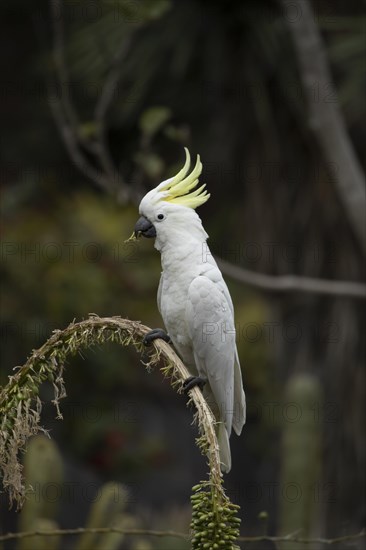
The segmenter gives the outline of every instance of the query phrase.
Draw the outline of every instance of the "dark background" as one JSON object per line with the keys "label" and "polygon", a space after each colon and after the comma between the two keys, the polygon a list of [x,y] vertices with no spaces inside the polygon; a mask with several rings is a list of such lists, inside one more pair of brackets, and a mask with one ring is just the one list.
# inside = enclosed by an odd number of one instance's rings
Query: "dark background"
{"label": "dark background", "polygon": [[[125,246],[137,218],[139,196],[177,171],[184,161],[183,145],[202,157],[202,179],[212,196],[199,210],[213,254],[253,272],[361,282],[364,277],[364,256],[336,190],[335,177],[309,123],[309,111],[288,23],[300,15],[290,7],[284,16],[276,2],[197,1],[67,2],[52,24],[50,6],[44,1],[14,3],[3,0],[1,24],[1,80],[2,292],[1,315],[2,361],[0,382],[5,385],[14,365],[23,364],[32,349],[40,346],[53,331],[92,312],[102,316],[121,315],[154,327],[162,325],[155,302],[161,262],[150,240]],[[233,469],[224,481],[231,499],[242,506],[243,534],[281,534],[300,529],[309,536],[333,536],[359,532],[365,520],[364,475],[364,299],[297,292],[280,293],[243,284],[226,275],[235,306],[239,349],[248,404],[248,421],[240,438],[232,436]],[[134,350],[110,346],[90,350],[68,362],[65,379],[68,396],[62,403],[64,422],[54,420],[54,408],[46,403],[43,422],[61,451],[64,467],[55,517],[63,528],[83,526],[100,483],[114,479],[129,489],[128,509],[146,527],[187,531],[190,518],[189,496],[193,485],[206,476],[207,468],[194,443],[195,431],[183,397],[177,396],[158,372],[147,373]],[[364,61],[364,1],[312,2],[316,27],[320,30],[338,95],[314,88],[314,102],[334,101],[340,109],[351,143],[360,162],[365,141]],[[105,117],[105,139],[114,169],[109,171],[91,147],[101,128],[94,112],[107,79],[117,77]],[[301,482],[287,469],[293,447],[286,448],[286,433],[307,417],[306,434],[295,449],[317,463]],[[77,142],[68,151],[61,134],[65,127],[54,119],[60,104]],[[7,512],[6,495],[1,495],[4,518],[0,524],[3,531],[17,529],[18,516]],[[64,28],[64,65],[55,62],[53,41]],[[140,548],[185,548],[182,542],[142,542]],[[300,379],[309,390],[304,398],[292,393],[288,382]],[[98,176],[93,179],[78,164],[76,149]],[[42,387],[42,400],[52,399],[51,387]],[[288,504],[299,511],[294,521],[288,519]],[[268,512],[267,526],[257,515]],[[74,482],[75,494],[65,490]]]}

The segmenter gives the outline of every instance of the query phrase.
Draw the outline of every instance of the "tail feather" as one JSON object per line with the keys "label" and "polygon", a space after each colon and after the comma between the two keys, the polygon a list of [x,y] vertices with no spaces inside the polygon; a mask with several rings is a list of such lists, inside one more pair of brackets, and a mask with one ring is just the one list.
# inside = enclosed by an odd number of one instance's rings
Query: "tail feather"
{"label": "tail feather", "polygon": [[246,401],[243,386],[241,369],[238,355],[236,350],[236,355],[234,367],[234,400],[233,423],[233,428],[236,434],[240,435],[242,428],[245,423],[246,419]]}
{"label": "tail feather", "polygon": [[218,438],[219,448],[221,467],[222,472],[227,473],[231,470],[231,454],[229,441],[229,437],[227,431],[223,422],[218,424],[218,431],[217,436]]}

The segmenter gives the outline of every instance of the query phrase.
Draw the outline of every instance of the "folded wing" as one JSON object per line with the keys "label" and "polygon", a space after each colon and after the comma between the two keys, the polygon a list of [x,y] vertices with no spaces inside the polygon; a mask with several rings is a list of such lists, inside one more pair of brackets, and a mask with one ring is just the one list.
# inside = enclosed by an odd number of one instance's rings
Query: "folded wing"
{"label": "folded wing", "polygon": [[199,276],[194,279],[189,288],[186,315],[187,326],[193,345],[193,352],[197,369],[200,375],[207,377],[215,401],[216,409],[215,414],[219,413],[219,420],[224,423],[228,436],[230,436],[233,421],[234,403],[234,368],[236,356],[235,329],[232,311],[224,294],[215,283],[205,276]]}

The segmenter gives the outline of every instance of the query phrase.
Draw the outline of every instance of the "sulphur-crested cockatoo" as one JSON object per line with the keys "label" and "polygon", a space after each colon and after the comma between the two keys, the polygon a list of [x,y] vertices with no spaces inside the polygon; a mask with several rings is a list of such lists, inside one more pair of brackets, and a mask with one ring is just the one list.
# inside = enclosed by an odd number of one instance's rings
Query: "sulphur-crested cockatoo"
{"label": "sulphur-crested cockatoo", "polygon": [[205,189],[205,185],[196,188],[203,167],[198,156],[194,170],[190,173],[190,153],[186,150],[186,163],[175,177],[164,181],[144,196],[139,207],[140,217],[135,226],[135,234],[155,239],[155,248],[161,252],[162,272],[158,292],[158,306],[169,336],[160,329],[155,329],[146,336],[145,343],[149,343],[156,338],[170,339],[192,375],[185,383],[185,392],[189,391],[195,385],[199,385],[218,422],[217,431],[222,471],[227,472],[231,470],[231,457],[229,439],[232,428],[239,435],[245,422],[245,395],[243,390],[241,370],[236,346],[233,304],[227,287],[220,271],[206,244],[208,236],[195,209],[207,201],[210,196]]}

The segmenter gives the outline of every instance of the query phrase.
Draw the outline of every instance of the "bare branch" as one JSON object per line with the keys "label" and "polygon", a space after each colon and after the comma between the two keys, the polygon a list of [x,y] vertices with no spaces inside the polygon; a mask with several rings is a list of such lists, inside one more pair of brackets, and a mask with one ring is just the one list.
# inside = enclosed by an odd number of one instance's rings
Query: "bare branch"
{"label": "bare branch", "polygon": [[337,544],[343,542],[355,540],[359,539],[364,538],[366,534],[365,530],[362,530],[360,533],[332,538],[327,539],[325,538],[303,538],[296,535],[274,536],[261,535],[259,536],[239,536],[237,540],[245,542],[261,542],[267,541],[275,543],[283,542],[305,544],[319,544],[330,545]]}
{"label": "bare branch", "polygon": [[116,88],[121,75],[121,64],[130,47],[131,41],[132,40],[128,39],[123,41],[116,53],[110,70],[107,76],[99,99],[96,105],[94,117],[96,126],[97,140],[95,146],[101,165],[110,179],[115,180],[118,186],[119,192],[123,191],[124,197],[122,202],[126,202],[129,198],[128,189],[124,183],[121,175],[110,154],[107,142],[107,133],[106,114],[115,96]]}
{"label": "bare branch", "polygon": [[75,142],[80,142],[90,153],[95,153],[95,148],[94,143],[82,136],[79,131],[80,125],[80,120],[77,112],[72,102],[71,89],[71,82],[65,58],[64,29],[63,6],[62,0],[51,0],[51,10],[53,33],[53,58],[59,85],[60,86],[59,95],[62,99],[61,105],[66,119],[75,137]]}
{"label": "bare branch", "polygon": [[102,189],[108,193],[112,192],[110,181],[104,174],[96,169],[87,159],[81,151],[78,140],[72,128],[67,121],[63,108],[62,102],[49,91],[49,104],[55,121],[68,152],[75,165],[85,176],[93,181]]}
{"label": "bare branch", "polygon": [[[53,56],[58,82],[60,86],[60,93],[52,94],[52,86],[49,86],[49,101],[54,118],[71,158],[75,164],[85,175],[105,191],[116,196],[120,202],[128,202],[130,194],[129,190],[111,157],[107,145],[106,136],[107,132],[106,123],[106,113],[113,98],[115,87],[121,74],[121,61],[126,54],[130,44],[130,40],[124,40],[116,54],[112,67],[107,77],[100,97],[95,109],[95,118],[96,138],[87,138],[80,133],[80,121],[76,110],[72,102],[69,77],[65,56],[64,45],[63,11],[62,0],[51,0],[51,12],[53,27]],[[89,152],[101,169],[95,168],[83,151],[83,148]],[[67,85],[67,90],[62,89]]]}
{"label": "bare branch", "polygon": [[[315,15],[308,0],[291,0],[291,10],[296,9],[297,16],[288,21],[288,26],[294,43],[298,58],[300,74],[307,99],[309,114],[309,123],[316,137],[323,152],[328,165],[333,172],[336,189],[354,234],[365,253],[366,249],[366,194],[364,174],[351,144],[339,106],[336,91],[334,87],[323,41],[315,22]],[[288,0],[280,0],[285,11],[288,6]],[[314,99],[315,88],[319,95]]]}
{"label": "bare branch", "polygon": [[165,531],[142,529],[129,529],[109,527],[99,527],[97,528],[84,528],[62,529],[43,531],[38,530],[16,533],[8,533],[4,535],[0,535],[0,541],[4,541],[17,539],[21,539],[38,536],[55,536],[78,535],[87,533],[94,534],[116,533],[120,534],[141,536],[141,535],[157,537],[173,537],[186,540],[189,540],[190,535],[188,534],[172,531]]}
{"label": "bare branch", "polygon": [[[173,537],[189,541],[190,535],[183,533],[169,530],[165,531],[142,529],[125,529],[109,527],[99,527],[97,528],[85,528],[63,529],[44,531],[31,531],[16,533],[8,533],[0,536],[0,542],[11,540],[28,538],[38,536],[55,536],[78,535],[86,533],[97,534],[116,533],[134,536],[136,535],[140,536],[165,537]],[[349,541],[355,541],[365,537],[366,533],[363,529],[360,533],[358,533],[331,538],[302,538],[294,535],[276,536],[258,535],[260,536],[239,536],[236,541],[247,542],[271,542],[275,543],[284,542],[302,544],[318,544],[331,545]]]}
{"label": "bare branch", "polygon": [[[62,8],[62,0],[51,0],[51,7],[53,30],[54,43],[53,44],[53,55],[55,66],[58,76],[59,83],[61,88],[60,93],[63,97],[63,106],[67,117],[74,133],[77,134],[77,129],[79,125],[79,121],[78,116],[70,100],[69,89],[70,82],[67,67],[65,62],[64,43],[63,13]],[[67,86],[67,91],[65,94],[62,86]]]}
{"label": "bare branch", "polygon": [[292,292],[307,293],[363,299],[366,299],[366,284],[355,282],[327,280],[301,276],[291,275],[275,276],[251,271],[235,265],[222,259],[216,258],[218,264],[223,273],[239,282],[268,291],[277,292]]}

